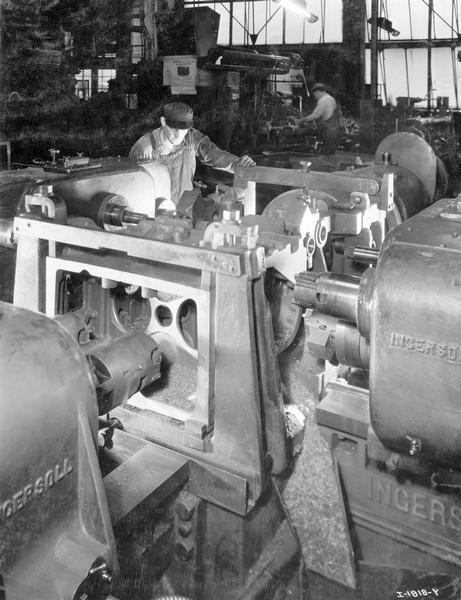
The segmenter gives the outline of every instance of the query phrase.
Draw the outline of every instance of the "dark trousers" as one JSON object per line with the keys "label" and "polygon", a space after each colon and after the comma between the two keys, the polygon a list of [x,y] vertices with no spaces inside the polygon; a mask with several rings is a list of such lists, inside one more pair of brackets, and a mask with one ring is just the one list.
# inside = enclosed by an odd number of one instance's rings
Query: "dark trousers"
{"label": "dark trousers", "polygon": [[328,155],[334,154],[337,150],[340,139],[341,131],[339,123],[338,124],[337,120],[332,121],[330,120],[323,123],[320,128],[320,134],[323,144],[323,154]]}

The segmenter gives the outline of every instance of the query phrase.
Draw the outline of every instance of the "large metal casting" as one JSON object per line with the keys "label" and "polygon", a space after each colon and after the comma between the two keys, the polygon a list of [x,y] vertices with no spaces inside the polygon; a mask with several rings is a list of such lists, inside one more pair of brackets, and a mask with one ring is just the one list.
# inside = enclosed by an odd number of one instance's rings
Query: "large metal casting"
{"label": "large metal casting", "polygon": [[[88,418],[97,433],[108,523],[114,528],[121,571],[114,569],[113,591],[124,599],[134,588],[141,599],[168,588],[195,598],[212,598],[218,592],[225,598],[236,598],[248,588],[249,597],[255,597],[268,586],[277,588],[276,573],[295,567],[299,548],[270,475],[283,471],[287,463],[282,396],[271,329],[267,327],[268,306],[264,289],[265,257],[286,248],[301,267],[305,250],[299,232],[272,234],[240,220],[238,210],[223,210],[223,219],[198,230],[189,216],[138,214],[124,197],[109,195],[93,169],[91,177],[63,179],[52,187],[45,182],[25,195],[23,216],[15,219],[13,230],[18,248],[14,301],[17,307],[43,312],[67,330],[69,362],[74,352],[87,359],[86,378],[91,374],[92,416]],[[264,564],[256,564],[263,551],[278,564],[272,580],[264,575]],[[19,569],[17,554],[7,544],[1,568],[12,563],[12,573]],[[53,368],[65,378],[70,367],[52,356]],[[148,522],[155,523],[155,537],[146,543]],[[81,196],[87,184],[93,199],[85,204]],[[214,573],[204,568],[209,553],[213,558]],[[184,503],[194,505],[194,517],[180,507]],[[142,558],[133,565],[133,556],[142,547]],[[21,516],[29,523],[29,507],[25,506]],[[267,522],[263,537],[255,533]],[[4,580],[5,590],[10,594],[10,579]],[[72,397],[79,391],[72,378]],[[60,453],[58,442],[49,451]],[[299,588],[297,575],[290,586]],[[67,588],[62,598],[73,598]],[[16,519],[10,524],[15,531],[19,524]],[[65,433],[58,427],[57,440]],[[220,529],[213,525],[222,518]],[[56,386],[57,397],[64,391]],[[52,591],[49,598],[61,597]]]}

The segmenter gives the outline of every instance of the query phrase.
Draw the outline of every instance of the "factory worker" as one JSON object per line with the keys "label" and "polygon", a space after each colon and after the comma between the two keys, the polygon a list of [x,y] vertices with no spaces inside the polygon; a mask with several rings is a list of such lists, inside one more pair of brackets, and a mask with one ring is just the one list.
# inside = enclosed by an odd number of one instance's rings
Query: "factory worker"
{"label": "factory worker", "polygon": [[317,103],[313,112],[305,117],[295,121],[298,126],[304,122],[317,121],[317,126],[321,140],[323,143],[323,154],[330,155],[336,152],[340,138],[341,133],[340,116],[340,109],[339,105],[333,97],[327,93],[326,88],[323,84],[319,83],[313,87],[312,91]]}
{"label": "factory worker", "polygon": [[255,162],[247,154],[240,158],[219,148],[205,135],[193,128],[193,110],[187,105],[180,102],[172,102],[165,105],[160,127],[142,136],[133,146],[130,151],[129,156],[141,161],[157,161],[167,166],[171,177],[171,198],[177,204],[183,192],[193,189],[193,179],[196,167],[196,156],[204,164],[215,168],[233,173],[236,165],[247,167],[255,166]]}

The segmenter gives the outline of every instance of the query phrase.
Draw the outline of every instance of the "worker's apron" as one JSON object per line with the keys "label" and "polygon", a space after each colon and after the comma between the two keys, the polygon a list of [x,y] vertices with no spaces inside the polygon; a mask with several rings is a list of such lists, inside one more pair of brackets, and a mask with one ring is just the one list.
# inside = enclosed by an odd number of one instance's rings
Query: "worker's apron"
{"label": "worker's apron", "polygon": [[326,155],[330,155],[335,153],[338,147],[341,133],[340,114],[337,107],[330,118],[320,124],[320,133],[323,143],[323,153]]}

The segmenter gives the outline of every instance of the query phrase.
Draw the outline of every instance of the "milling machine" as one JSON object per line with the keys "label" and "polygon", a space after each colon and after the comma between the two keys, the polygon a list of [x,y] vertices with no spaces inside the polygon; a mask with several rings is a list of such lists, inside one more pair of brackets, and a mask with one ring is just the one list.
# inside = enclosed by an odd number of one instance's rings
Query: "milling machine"
{"label": "milling machine", "polygon": [[[347,279],[375,260],[373,250],[381,247],[386,229],[402,220],[394,197],[404,206],[421,208],[432,201],[436,190],[435,169],[419,177],[387,156],[385,162],[359,172],[331,174],[256,167],[237,170],[233,186],[204,199],[194,191],[179,199],[170,199],[168,175],[160,164],[138,165],[122,160],[59,168],[13,180],[7,192],[17,218],[3,220],[3,243],[17,246],[14,306],[2,304],[1,365],[1,540],[0,569],[4,597],[48,599],[150,598],[154,595],[182,594],[194,599],[212,599],[306,597],[302,550],[276,481],[293,461],[284,412],[287,399],[280,384],[278,356],[292,344],[300,327],[302,307],[312,302],[312,273],[334,269]],[[335,344],[341,323],[318,328],[313,354],[329,333],[321,359],[335,358],[344,364],[367,365],[368,345],[351,325],[355,278],[350,293],[335,296],[332,303],[347,307],[338,316],[348,319],[342,355]],[[295,188],[274,199],[261,215],[252,215],[257,181],[274,182]],[[379,399],[386,429],[388,395]],[[410,433],[425,448],[425,431]],[[341,428],[329,437],[343,441]],[[450,453],[444,447],[441,461]],[[456,218],[446,222],[456,228]]]}
{"label": "milling machine", "polygon": [[[356,552],[362,562],[408,572],[394,598],[429,595],[446,598],[460,598],[461,535],[460,459],[461,425],[459,399],[461,349],[456,323],[460,305],[459,274],[461,219],[461,201],[460,197],[439,201],[394,229],[386,238],[375,267],[367,269],[361,278],[329,273],[303,272],[296,277],[295,301],[308,309],[305,322],[307,347],[316,355],[350,367],[335,381],[329,382],[325,395],[316,409],[317,419],[331,450],[351,524]],[[321,341],[317,333],[325,332]]]}

